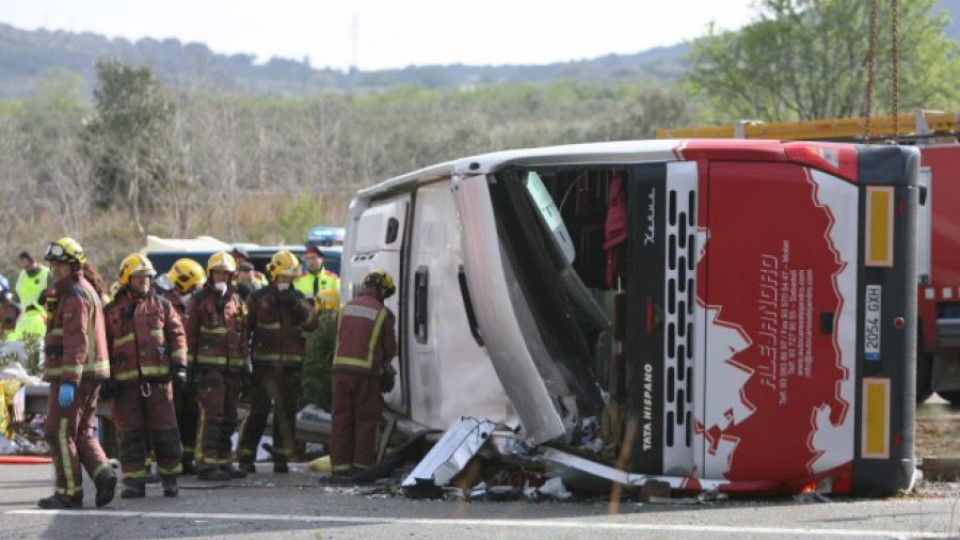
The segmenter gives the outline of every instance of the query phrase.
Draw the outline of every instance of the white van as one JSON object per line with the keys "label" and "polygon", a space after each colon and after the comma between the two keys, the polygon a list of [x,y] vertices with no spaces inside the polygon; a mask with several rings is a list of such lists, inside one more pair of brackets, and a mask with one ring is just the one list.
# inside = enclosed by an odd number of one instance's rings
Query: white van
{"label": "white van", "polygon": [[[357,193],[350,206],[342,267],[342,298],[350,299],[368,272],[381,267],[396,276],[399,292],[386,303],[397,315],[399,384],[386,398],[387,408],[411,426],[445,430],[464,415],[516,427],[531,446],[569,447],[586,419],[617,418],[602,412],[615,406],[623,412],[621,466],[628,472],[667,478],[674,488],[793,492],[815,485],[835,493],[890,493],[910,485],[914,477],[913,406],[916,317],[915,241],[918,153],[907,147],[740,140],[656,140],[577,145],[501,152],[447,162],[391,179]],[[596,462],[616,463],[598,453]]]}

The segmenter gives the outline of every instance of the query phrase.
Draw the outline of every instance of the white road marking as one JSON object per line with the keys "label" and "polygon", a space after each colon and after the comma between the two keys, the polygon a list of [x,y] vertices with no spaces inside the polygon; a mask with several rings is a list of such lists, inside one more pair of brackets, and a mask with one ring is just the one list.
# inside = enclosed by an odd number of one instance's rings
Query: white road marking
{"label": "white road marking", "polygon": [[64,510],[16,509],[1,513],[13,515],[34,515],[84,517],[144,518],[165,519],[212,520],[288,522],[378,524],[421,525],[433,526],[446,525],[488,527],[518,527],[527,528],[675,532],[697,533],[702,532],[735,534],[806,535],[818,537],[871,537],[904,539],[909,538],[956,538],[957,534],[914,531],[886,530],[794,528],[784,527],[743,527],[739,526],[593,522],[580,520],[544,519],[521,520],[517,519],[442,519],[420,518],[327,516],[321,515],[224,513],[145,512],[99,510]]}

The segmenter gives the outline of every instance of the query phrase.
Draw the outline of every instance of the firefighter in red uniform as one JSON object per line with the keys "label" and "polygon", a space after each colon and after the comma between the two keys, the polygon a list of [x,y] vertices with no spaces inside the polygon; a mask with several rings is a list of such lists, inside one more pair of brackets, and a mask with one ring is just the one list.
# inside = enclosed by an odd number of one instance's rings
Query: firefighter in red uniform
{"label": "firefighter in red uniform", "polygon": [[332,429],[330,455],[333,474],[343,478],[358,473],[374,464],[377,428],[382,412],[380,377],[384,367],[397,353],[394,315],[383,305],[384,300],[395,293],[393,278],[383,270],[376,270],[365,277],[361,294],[347,303],[341,310],[332,369]]}
{"label": "firefighter in red uniform", "polygon": [[[194,455],[196,449],[197,425],[199,410],[196,376],[189,376],[185,384],[181,386],[174,385],[174,401],[183,451],[182,466],[184,474],[195,474]],[[162,294],[174,307],[183,321],[186,321],[188,311],[187,307],[193,294],[201,288],[206,281],[204,268],[193,259],[181,258],[175,262],[171,269],[164,275],[166,284],[170,288],[165,288]]]}
{"label": "firefighter in red uniform", "polygon": [[274,254],[266,270],[271,284],[254,292],[247,301],[248,315],[248,330],[251,336],[253,369],[249,411],[241,427],[237,454],[241,470],[255,472],[254,460],[258,444],[263,433],[272,402],[274,406],[273,434],[274,442],[274,472],[288,473],[287,461],[295,458],[295,417],[302,392],[301,373],[305,351],[306,333],[316,330],[319,322],[310,300],[292,286],[293,280],[300,275],[300,262],[291,252],[283,250]]}
{"label": "firefighter in red uniform", "polygon": [[197,372],[200,416],[195,457],[198,480],[224,480],[243,477],[247,474],[232,466],[231,437],[237,426],[237,404],[241,383],[241,378],[248,368],[248,350],[245,307],[231,282],[237,266],[232,256],[224,251],[211,255],[207,265],[207,281],[203,289],[194,296],[189,304],[186,325],[188,347],[191,369]]}
{"label": "firefighter in red uniform", "polygon": [[101,381],[109,376],[109,366],[104,319],[99,292],[86,277],[85,273],[99,283],[99,278],[87,265],[82,247],[72,238],[62,238],[49,245],[45,259],[50,262],[55,282],[51,316],[45,340],[44,380],[50,382],[47,416],[44,429],[56,475],[56,493],[37,502],[40,507],[53,509],[82,507],[81,463],[96,484],[96,506],[104,506],[113,500],[117,478],[93,432]]}
{"label": "firefighter in red uniform", "polygon": [[105,309],[112,378],[117,382],[117,392],[112,410],[113,420],[118,432],[119,454],[122,467],[124,487],[121,498],[141,498],[145,496],[147,450],[151,441],[165,497],[178,496],[177,477],[181,471],[182,448],[177,424],[171,384],[180,387],[185,382],[187,353],[184,331],[179,315],[171,303],[156,294],[151,283],[156,274],[153,264],[143,255],[135,253],[122,260],[119,278],[121,288],[116,297]]}

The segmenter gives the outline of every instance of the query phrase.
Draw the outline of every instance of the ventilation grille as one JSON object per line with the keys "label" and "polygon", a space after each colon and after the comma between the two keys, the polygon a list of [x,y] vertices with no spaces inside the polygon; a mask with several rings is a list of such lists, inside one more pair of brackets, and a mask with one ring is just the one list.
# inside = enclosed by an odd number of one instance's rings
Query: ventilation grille
{"label": "ventilation grille", "polygon": [[697,247],[696,242],[696,192],[694,183],[672,182],[668,186],[668,206],[666,218],[667,254],[665,280],[666,301],[664,317],[666,405],[665,412],[665,445],[667,449],[693,448],[693,374],[694,342],[695,282]]}

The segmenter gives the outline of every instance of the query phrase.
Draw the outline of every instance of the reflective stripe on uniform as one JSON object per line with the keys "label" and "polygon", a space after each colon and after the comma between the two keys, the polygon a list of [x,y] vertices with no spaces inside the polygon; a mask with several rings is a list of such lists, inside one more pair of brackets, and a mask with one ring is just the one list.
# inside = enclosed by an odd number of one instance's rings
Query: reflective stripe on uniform
{"label": "reflective stripe on uniform", "polygon": [[75,365],[63,365],[65,366],[53,367],[46,367],[44,373],[47,376],[61,376],[66,373],[70,374],[79,375],[83,372],[84,368],[83,366]]}
{"label": "reflective stripe on uniform", "polygon": [[82,366],[82,371],[85,373],[101,371],[109,371],[110,367],[108,361],[104,360],[105,361],[99,361],[95,363],[91,364],[89,363]]}
{"label": "reflective stripe on uniform", "polygon": [[114,378],[119,381],[133,380],[139,378],[140,374],[147,377],[165,377],[169,375],[169,367],[165,366],[144,366],[138,371],[134,369],[114,374]]}
{"label": "reflective stripe on uniform", "polygon": [[113,342],[114,347],[120,347],[134,340],[136,335],[132,332],[119,337],[114,339],[114,344]]}
{"label": "reflective stripe on uniform", "polygon": [[145,479],[147,475],[145,469],[138,469],[138,470],[126,472],[123,472],[122,477],[125,480],[137,479],[141,479],[141,478]]}
{"label": "reflective stripe on uniform", "polygon": [[52,336],[62,336],[64,332],[63,328],[61,327],[57,327],[50,330],[47,335]]}
{"label": "reflective stripe on uniform", "polygon": [[99,475],[102,472],[107,469],[111,468],[111,466],[109,462],[104,462],[94,470],[91,476],[91,478],[96,479]]}
{"label": "reflective stripe on uniform", "polygon": [[280,322],[272,323],[262,323],[258,321],[257,324],[257,328],[269,330],[278,330],[282,327]]}
{"label": "reflective stripe on uniform", "polygon": [[171,475],[178,474],[182,473],[183,469],[181,463],[177,463],[174,467],[168,468],[160,467],[158,463],[157,470],[158,474],[163,475]]}
{"label": "reflective stripe on uniform", "polygon": [[[359,308],[376,313],[375,322],[368,344],[368,354],[365,359],[343,356],[334,357],[333,364],[337,364],[356,367],[371,370],[373,365],[376,346],[379,340],[383,324],[386,319],[388,311],[384,309],[378,311],[364,306],[349,305],[344,308],[344,314],[346,314],[347,309],[352,307]],[[365,315],[357,315],[358,316],[366,317],[366,313]]]}
{"label": "reflective stripe on uniform", "polygon": [[214,327],[200,326],[200,333],[209,333],[221,335],[224,335],[228,333],[228,329],[224,326]]}
{"label": "reflective stripe on uniform", "polygon": [[61,458],[61,463],[66,483],[65,494],[71,496],[75,494],[82,488],[74,483],[74,478],[72,468],[72,461],[67,438],[68,418],[60,418],[58,438],[60,446]]}
{"label": "reflective stripe on uniform", "polygon": [[183,360],[185,363],[188,357],[186,349],[179,349],[172,352],[170,356],[173,359],[178,359]]}
{"label": "reflective stripe on uniform", "polygon": [[225,356],[214,356],[202,355],[198,354],[196,357],[197,362],[201,364],[216,365],[227,365],[229,359]]}
{"label": "reflective stripe on uniform", "polygon": [[379,314],[377,309],[371,308],[366,306],[351,304],[349,304],[342,309],[342,317],[354,316],[364,318],[371,320],[376,320]]}

